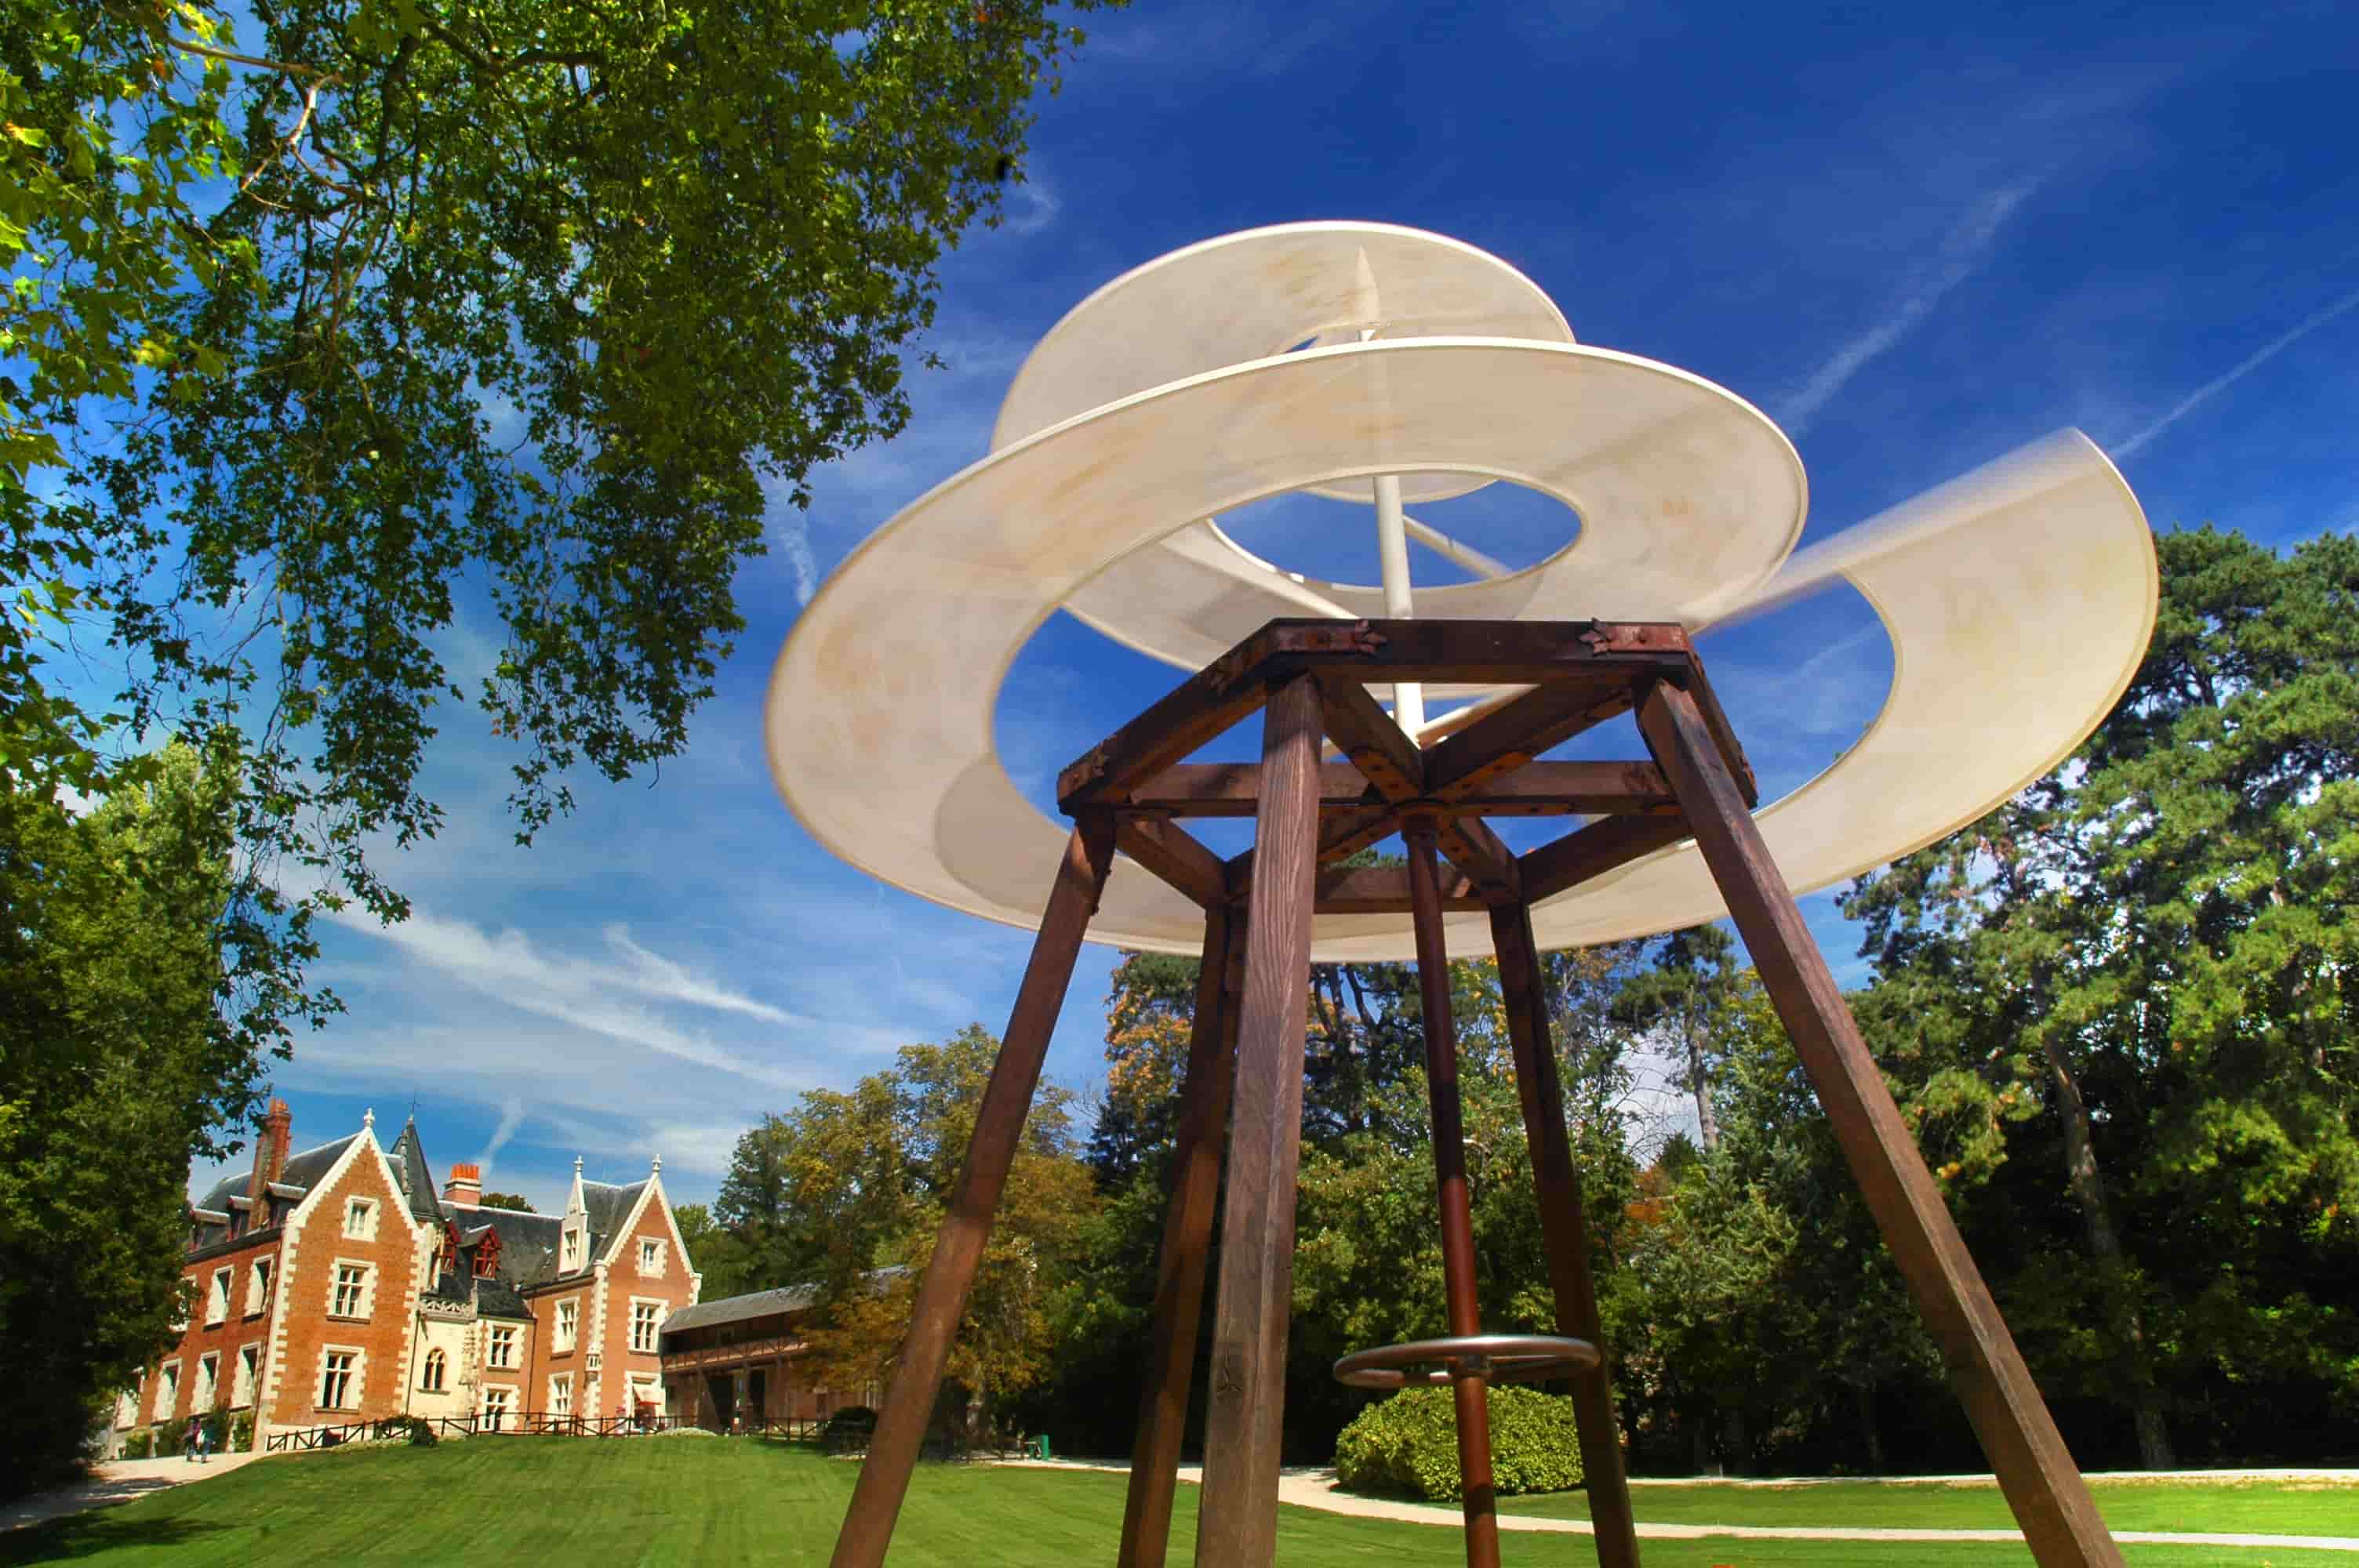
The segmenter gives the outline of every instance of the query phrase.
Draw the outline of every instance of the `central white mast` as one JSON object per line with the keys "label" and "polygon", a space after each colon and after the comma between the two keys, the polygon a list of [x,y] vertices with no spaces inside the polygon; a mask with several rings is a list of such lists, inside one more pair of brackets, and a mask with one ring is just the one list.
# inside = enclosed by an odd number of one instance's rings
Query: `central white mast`
{"label": "central white mast", "polygon": [[[1408,559],[1399,478],[1396,475],[1378,475],[1373,481],[1381,578],[1386,618],[1406,620],[1413,614]],[[1356,283],[1361,341],[1374,340],[1381,324],[1380,303],[1372,269],[1364,249],[1359,253]],[[1413,737],[1425,725],[1421,687],[1415,683],[1398,683],[1394,686],[1393,718],[1404,732]]]}

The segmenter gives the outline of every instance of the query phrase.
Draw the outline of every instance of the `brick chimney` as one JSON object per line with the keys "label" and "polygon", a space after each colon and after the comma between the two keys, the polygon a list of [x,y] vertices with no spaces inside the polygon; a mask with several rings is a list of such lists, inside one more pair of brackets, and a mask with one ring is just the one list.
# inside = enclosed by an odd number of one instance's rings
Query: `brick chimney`
{"label": "brick chimney", "polygon": [[482,1191],[480,1165],[473,1162],[453,1163],[451,1176],[442,1194],[442,1202],[457,1207],[473,1209],[479,1206]]}
{"label": "brick chimney", "polygon": [[269,1103],[255,1148],[255,1161],[247,1195],[255,1205],[253,1224],[264,1224],[266,1188],[281,1177],[288,1156],[291,1135],[291,1112],[284,1098],[273,1098]]}

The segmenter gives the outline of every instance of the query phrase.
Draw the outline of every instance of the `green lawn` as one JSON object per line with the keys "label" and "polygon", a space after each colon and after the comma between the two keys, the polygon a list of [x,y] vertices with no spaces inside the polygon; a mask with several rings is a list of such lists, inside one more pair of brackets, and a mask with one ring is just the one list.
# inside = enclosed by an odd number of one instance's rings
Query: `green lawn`
{"label": "green lawn", "polygon": [[[823,1564],[852,1483],[853,1466],[796,1449],[731,1440],[484,1439],[423,1450],[403,1447],[266,1459],[223,1477],[0,1538],[0,1563],[70,1562],[102,1568],[226,1568],[374,1561],[470,1565],[554,1561],[621,1565]],[[1120,1475],[930,1465],[921,1470],[903,1515],[892,1563],[915,1568],[1109,1562],[1119,1532],[1123,1484]],[[2017,1568],[2029,1560],[2020,1546],[1706,1540],[1646,1542],[1647,1568]],[[1285,1510],[1279,1559],[1289,1568],[1330,1568],[1379,1563],[1442,1568],[1463,1561],[1455,1530]],[[2125,1553],[2135,1568],[2354,1568],[2350,1553],[2132,1546]],[[1594,1562],[1579,1537],[1508,1534],[1505,1560],[1522,1568]],[[1185,1488],[1170,1561],[1191,1561],[1191,1488]]]}
{"label": "green lawn", "polygon": [[[1636,1518],[1647,1522],[1966,1529],[2013,1528],[2013,1517],[1995,1486],[1862,1480],[1789,1487],[1643,1486],[1632,1487]],[[2359,1535],[2359,1476],[2346,1483],[2266,1481],[2204,1483],[2132,1479],[2094,1481],[2091,1486],[2108,1525],[2118,1530]],[[1501,1512],[1576,1519],[1589,1518],[1585,1493],[1502,1498]]]}

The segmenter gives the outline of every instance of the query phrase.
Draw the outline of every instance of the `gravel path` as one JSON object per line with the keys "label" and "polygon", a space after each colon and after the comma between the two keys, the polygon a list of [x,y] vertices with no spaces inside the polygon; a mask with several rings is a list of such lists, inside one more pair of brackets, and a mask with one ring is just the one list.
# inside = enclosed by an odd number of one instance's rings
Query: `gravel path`
{"label": "gravel path", "polygon": [[0,1530],[12,1530],[64,1515],[125,1502],[158,1490],[229,1473],[257,1457],[252,1452],[212,1454],[202,1465],[176,1458],[114,1461],[96,1466],[91,1482],[35,1495],[0,1508]]}
{"label": "gravel path", "polygon": [[[1636,1534],[1650,1539],[1734,1538],[1870,1541],[1954,1541],[2021,1542],[2017,1530],[1824,1527],[1759,1527],[1710,1524],[1639,1523]],[[1329,1512],[1441,1526],[1456,1526],[1462,1517],[1457,1509],[1354,1495],[1338,1489],[1332,1469],[1305,1467],[1284,1470],[1279,1484],[1279,1501]],[[2359,1552],[2359,1537],[2212,1532],[2124,1531],[2114,1531],[2115,1541],[2126,1544],[2164,1544],[2315,1550]],[[2173,1479],[2348,1479],[2348,1471],[2288,1470],[2172,1473]],[[1502,1514],[1497,1519],[1502,1530],[1588,1535],[1594,1532],[1590,1521]],[[1006,1462],[1030,1466],[1127,1472],[1126,1465],[1054,1460]],[[1996,1484],[1990,1476],[1915,1478],[1921,1481]],[[1720,1483],[1734,1487],[1800,1486],[1810,1482],[1735,1480]],[[1182,1482],[1201,1483],[1201,1466],[1188,1465],[1178,1472]],[[2156,1479],[2154,1473],[2139,1472],[2123,1478]],[[1692,1486],[1688,1480],[1652,1483]]]}

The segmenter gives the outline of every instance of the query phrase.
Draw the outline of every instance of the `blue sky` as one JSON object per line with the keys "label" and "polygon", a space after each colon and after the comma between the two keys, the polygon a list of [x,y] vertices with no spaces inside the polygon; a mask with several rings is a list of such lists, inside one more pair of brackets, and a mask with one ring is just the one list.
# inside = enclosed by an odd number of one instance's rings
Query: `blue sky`
{"label": "blue sky", "polygon": [[[1551,293],[1582,341],[1673,362],[1743,394],[1782,423],[1810,467],[1814,541],[2055,427],[2080,425],[2116,457],[2158,529],[2212,522],[2277,546],[2359,525],[2359,164],[2349,154],[2359,19],[2345,5],[1713,8],[1599,4],[1450,8],[1158,5],[1103,19],[1042,117],[1003,228],[973,237],[943,265],[936,371],[916,374],[909,430],[816,475],[810,513],[775,512],[771,553],[740,578],[751,628],[681,757],[652,782],[582,788],[579,813],[519,850],[500,807],[509,758],[480,731],[446,735],[430,775],[450,818],[440,840],[386,863],[417,908],[406,927],[335,929],[321,969],[352,1008],[277,1070],[302,1145],[343,1134],[373,1105],[388,1137],[415,1097],[431,1160],[486,1159],[488,1184],[555,1204],[579,1152],[591,1176],[633,1180],[658,1152],[676,1197],[709,1196],[743,1128],[813,1085],[841,1086],[970,1021],[1003,1024],[1029,939],[882,887],[829,858],[777,801],[759,749],[759,706],[772,659],[817,580],[899,506],[983,453],[998,400],[1031,342],[1098,283],[1175,247],[1240,228],[1305,219],[1371,219],[1441,231],[1502,255]],[[1821,595],[1703,644],[1722,692],[1773,795],[1819,770],[1873,718],[1890,670],[1881,630],[1849,591]],[[1027,793],[1177,677],[1060,616],[1018,660],[998,718],[1003,755]],[[1332,504],[1300,501],[1234,520],[1249,546],[1312,575],[1375,580],[1373,536]],[[1518,565],[1563,542],[1562,515],[1500,487],[1419,514]],[[1079,1086],[1097,1076],[1110,949],[1087,947],[1069,997],[1049,1071]],[[1841,970],[1856,943],[1824,895],[1805,904]],[[448,646],[456,672],[489,658],[492,627],[462,623]]]}

